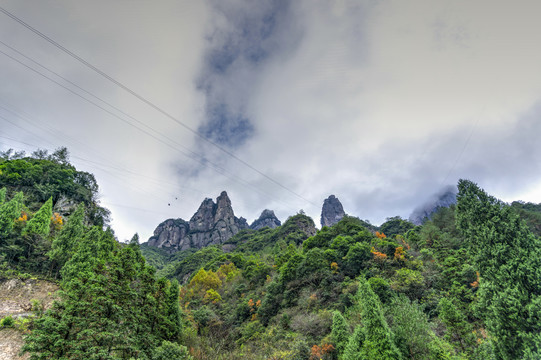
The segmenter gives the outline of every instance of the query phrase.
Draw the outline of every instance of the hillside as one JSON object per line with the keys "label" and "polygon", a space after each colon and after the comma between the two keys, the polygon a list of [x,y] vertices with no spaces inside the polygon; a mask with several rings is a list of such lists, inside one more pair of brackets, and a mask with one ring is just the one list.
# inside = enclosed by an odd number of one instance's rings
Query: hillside
{"label": "hillside", "polygon": [[[29,332],[23,349],[36,359],[306,359],[535,359],[540,353],[541,282],[537,272],[541,267],[541,239],[535,234],[539,205],[523,203],[506,204],[485,193],[478,185],[466,180],[459,181],[456,205],[440,206],[420,226],[398,217],[390,217],[379,228],[346,213],[332,201],[336,214],[325,212],[332,223],[317,230],[313,220],[301,212],[272,227],[244,228],[205,246],[161,247],[152,242],[140,244],[136,235],[129,244],[120,244],[103,221],[92,222],[92,198],[79,198],[70,191],[80,185],[92,193],[93,184],[81,185],[72,166],[57,159],[22,158],[0,161],[1,177],[10,184],[0,189],[0,254],[2,282],[2,325],[10,329],[4,337],[20,341],[6,316],[28,308],[28,298],[38,298],[50,309],[38,312],[26,323]],[[197,225],[211,231],[219,221],[236,223],[229,199],[222,193],[217,202],[204,200]],[[13,169],[44,169],[49,165],[71,175],[58,182],[50,179],[32,186],[30,171],[17,178]],[[65,215],[53,212],[59,198],[71,198],[75,206]],[[50,302],[57,285],[35,280],[21,282],[15,278],[55,278],[60,290],[56,302]],[[23,187],[14,179],[26,179]],[[43,289],[33,293],[38,283]]]}

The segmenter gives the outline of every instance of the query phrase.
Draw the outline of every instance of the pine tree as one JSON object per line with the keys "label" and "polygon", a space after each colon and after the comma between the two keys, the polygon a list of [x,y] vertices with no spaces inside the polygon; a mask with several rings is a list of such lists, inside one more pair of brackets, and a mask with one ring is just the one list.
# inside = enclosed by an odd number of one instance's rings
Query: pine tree
{"label": "pine tree", "polygon": [[457,226],[468,241],[470,252],[473,256],[480,274],[479,299],[479,316],[484,319],[488,331],[493,340],[496,358],[501,359],[540,358],[541,354],[541,270],[541,240],[532,234],[525,223],[521,220],[511,207],[489,195],[472,182],[465,180],[460,180],[458,185],[459,191],[457,198]]}
{"label": "pine tree", "polygon": [[52,214],[52,197],[50,197],[41,207],[28,222],[23,230],[22,235],[37,235],[44,236],[48,235],[50,229],[50,225]]}
{"label": "pine tree", "polygon": [[340,355],[342,354],[347,344],[349,336],[349,332],[348,325],[345,319],[342,314],[338,311],[334,311],[333,318],[331,336],[331,340],[335,347],[337,354]]}
{"label": "pine tree", "polygon": [[23,204],[23,192],[18,192],[10,201],[6,202],[0,206],[0,239],[6,237],[10,234],[13,229],[14,221],[17,218],[21,215],[21,211]]}

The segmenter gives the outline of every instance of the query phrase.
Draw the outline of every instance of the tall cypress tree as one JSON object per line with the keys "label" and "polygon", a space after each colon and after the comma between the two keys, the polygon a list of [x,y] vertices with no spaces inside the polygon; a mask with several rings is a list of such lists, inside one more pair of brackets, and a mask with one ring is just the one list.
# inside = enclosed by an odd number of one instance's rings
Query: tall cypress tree
{"label": "tall cypress tree", "polygon": [[335,347],[337,354],[340,355],[342,354],[347,344],[349,336],[349,330],[348,325],[346,321],[341,312],[337,311],[334,311],[333,318],[331,336],[331,340]]}
{"label": "tall cypress tree", "polygon": [[521,220],[511,207],[489,195],[472,182],[465,180],[460,180],[458,185],[459,191],[457,198],[457,224],[460,231],[464,234],[481,276],[479,291],[479,316],[484,319],[487,328],[493,340],[495,353],[498,359],[541,358],[541,240],[532,234],[525,223]]}
{"label": "tall cypress tree", "polygon": [[81,237],[82,239],[85,229],[83,224],[84,216],[84,206],[82,202],[77,208],[75,212],[70,215],[66,224],[62,229],[60,233],[53,241],[51,245],[51,249],[47,254],[52,260],[56,261],[58,268],[61,268],[71,257],[75,249],[76,243]]}
{"label": "tall cypress tree", "polygon": [[344,349],[343,356],[339,359],[346,360],[364,360],[361,356],[361,349],[363,345],[365,338],[365,334],[363,329],[361,326],[357,326],[354,331],[352,335],[350,336]]}
{"label": "tall cypress tree", "polygon": [[44,236],[48,235],[50,229],[50,225],[52,214],[52,197],[50,197],[41,207],[28,222],[23,230],[22,235],[37,235]]}
{"label": "tall cypress tree", "polygon": [[402,359],[401,354],[392,339],[393,337],[390,329],[384,317],[380,300],[371,288],[367,280],[361,277],[357,296],[358,297],[361,309],[361,319],[363,326],[364,335],[364,340],[360,348],[361,359],[384,360],[397,360]]}

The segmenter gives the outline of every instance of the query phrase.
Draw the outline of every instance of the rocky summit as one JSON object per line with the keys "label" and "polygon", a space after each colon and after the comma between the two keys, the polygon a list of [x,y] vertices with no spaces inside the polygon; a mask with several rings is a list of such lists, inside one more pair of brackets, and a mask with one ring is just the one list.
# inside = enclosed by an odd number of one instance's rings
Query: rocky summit
{"label": "rocky summit", "polygon": [[273,229],[278,227],[281,226],[281,222],[275,215],[274,211],[266,209],[261,213],[261,214],[259,218],[253,222],[250,226],[250,229],[257,230],[266,227]]}
{"label": "rocky summit", "polygon": [[327,226],[331,226],[339,222],[345,215],[345,213],[341,203],[340,203],[339,199],[334,196],[336,195],[331,195],[326,199],[325,199],[323,204],[321,216],[321,227]]}
{"label": "rocky summit", "polygon": [[171,251],[177,251],[192,248],[202,248],[210,245],[221,244],[239,232],[240,230],[248,228],[248,224],[244,218],[237,218],[234,214],[229,197],[224,190],[215,201],[208,198],[203,201],[197,211],[188,222],[182,219],[168,219],[163,222],[155,229],[154,234],[148,241],[148,245],[153,246]]}

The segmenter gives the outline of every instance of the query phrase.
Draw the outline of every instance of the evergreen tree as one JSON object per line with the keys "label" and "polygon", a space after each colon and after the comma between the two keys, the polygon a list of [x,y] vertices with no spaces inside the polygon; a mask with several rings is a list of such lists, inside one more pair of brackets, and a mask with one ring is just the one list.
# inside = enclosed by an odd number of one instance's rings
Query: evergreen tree
{"label": "evergreen tree", "polygon": [[153,350],[161,344],[163,340],[171,340],[177,338],[180,331],[178,300],[178,286],[164,279],[156,281],[154,269],[146,264],[141,254],[130,247],[121,247],[116,241],[111,231],[104,231],[95,226],[78,243],[75,251],[62,270],[62,277],[60,297],[62,301],[54,303],[51,309],[41,318],[36,321],[34,330],[27,338],[23,350],[31,353],[31,359],[144,359],[151,357]]}
{"label": "evergreen tree", "polygon": [[347,344],[349,336],[349,332],[348,325],[346,321],[341,312],[337,311],[334,311],[333,318],[331,336],[331,340],[335,347],[336,351],[339,356],[342,354]]}
{"label": "evergreen tree", "polygon": [[44,236],[48,235],[50,229],[50,225],[52,214],[52,197],[50,197],[41,207],[28,222],[23,230],[22,235],[37,235]]}
{"label": "evergreen tree", "polygon": [[459,191],[457,198],[457,224],[467,240],[481,277],[479,289],[479,314],[485,321],[486,327],[492,337],[495,348],[495,356],[500,359],[541,358],[541,273],[541,240],[532,234],[526,225],[510,207],[486,193],[475,184],[466,180],[460,180],[458,185]]}
{"label": "evergreen tree", "polygon": [[393,336],[384,317],[380,300],[371,288],[367,280],[363,278],[361,278],[357,295],[361,310],[361,318],[363,326],[364,335],[364,340],[360,348],[361,359],[384,360],[393,360],[402,359],[401,355],[393,341]]}
{"label": "evergreen tree", "polygon": [[139,246],[140,244],[140,240],[139,242],[140,237],[139,237],[138,233],[135,233],[131,239],[129,243],[129,244],[135,246]]}
{"label": "evergreen tree", "polygon": [[18,218],[21,214],[21,210],[23,205],[23,192],[18,192],[10,201],[6,202],[0,206],[0,239],[8,236],[11,232],[14,224],[14,220]]}
{"label": "evergreen tree", "polygon": [[357,326],[354,331],[354,333],[350,336],[344,349],[343,355],[341,359],[344,360],[365,360],[361,356],[361,349],[363,345],[365,338],[365,334],[363,329],[361,326]]}
{"label": "evergreen tree", "polygon": [[76,243],[83,235],[85,230],[83,223],[85,213],[84,212],[84,205],[81,203],[77,208],[74,213],[71,214],[66,224],[62,229],[60,233],[53,241],[51,245],[51,249],[47,254],[52,260],[56,261],[58,267],[61,268],[71,257],[75,249]]}
{"label": "evergreen tree", "polygon": [[0,207],[4,202],[6,197],[7,189],[4,187],[0,189]]}

